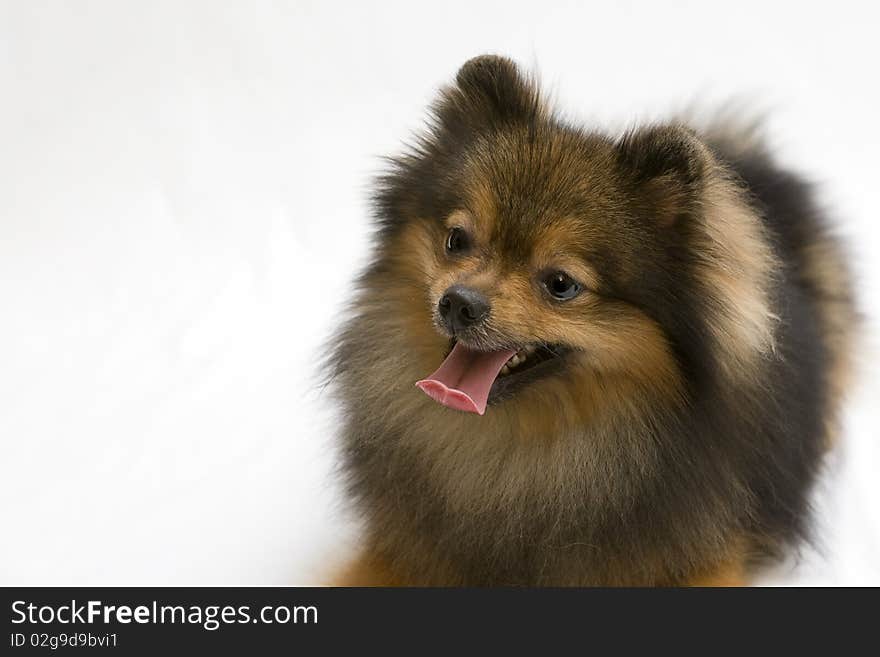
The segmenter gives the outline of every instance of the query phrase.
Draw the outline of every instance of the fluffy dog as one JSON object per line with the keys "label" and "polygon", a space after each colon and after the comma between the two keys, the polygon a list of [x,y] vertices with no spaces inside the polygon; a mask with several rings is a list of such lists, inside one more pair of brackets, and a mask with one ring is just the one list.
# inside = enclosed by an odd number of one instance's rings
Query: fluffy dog
{"label": "fluffy dog", "polygon": [[570,124],[548,109],[534,80],[506,58],[486,56],[467,61],[433,106],[431,128],[380,178],[375,196],[377,227],[372,263],[359,280],[350,318],[338,334],[329,367],[344,416],[342,456],[348,491],[367,524],[363,555],[340,582],[350,584],[427,585],[664,585],[745,583],[753,566],[804,539],[808,526],[808,494],[834,430],[856,318],[845,259],[805,181],[780,167],[755,138],[721,126],[697,132],[679,123],[649,125],[615,137]]}

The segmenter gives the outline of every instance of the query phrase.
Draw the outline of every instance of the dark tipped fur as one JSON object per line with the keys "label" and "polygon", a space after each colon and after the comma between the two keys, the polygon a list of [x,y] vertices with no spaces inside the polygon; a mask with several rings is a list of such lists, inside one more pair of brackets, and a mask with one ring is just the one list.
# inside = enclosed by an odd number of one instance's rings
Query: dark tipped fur
{"label": "dark tipped fur", "polygon": [[[483,57],[467,62],[435,104],[432,128],[379,182],[375,205],[379,227],[373,262],[361,278],[351,317],[338,336],[331,365],[344,416],[342,454],[350,493],[366,521],[364,560],[382,571],[382,583],[488,585],[679,584],[711,579],[802,541],[808,529],[808,495],[830,437],[846,377],[854,314],[847,266],[807,183],[784,169],[743,134],[719,128],[699,133],[677,124],[650,126],[617,139],[562,123],[543,105],[537,86],[505,58]],[[595,274],[595,303],[579,314],[569,310],[572,352],[561,371],[492,406],[483,418],[441,408],[412,386],[441,362],[449,343],[430,326],[434,278],[461,274],[435,254],[449,216],[463,207],[483,221],[499,271],[497,285],[530,258],[532,245],[564,235],[561,226],[579,236],[578,256]],[[560,324],[540,302],[519,292],[540,340]],[[509,336],[526,330],[514,309],[500,316],[498,330]]]}

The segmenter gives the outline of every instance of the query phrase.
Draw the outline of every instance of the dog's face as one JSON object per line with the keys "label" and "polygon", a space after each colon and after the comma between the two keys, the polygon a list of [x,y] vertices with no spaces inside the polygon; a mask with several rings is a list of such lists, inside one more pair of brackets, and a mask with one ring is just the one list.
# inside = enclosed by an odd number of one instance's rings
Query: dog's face
{"label": "dog's face", "polygon": [[380,200],[397,220],[386,252],[388,261],[401,263],[400,284],[412,287],[400,312],[410,315],[409,326],[431,327],[439,337],[432,364],[418,386],[438,401],[454,409],[483,413],[488,404],[514,402],[521,390],[563,385],[575,392],[596,384],[596,376],[668,380],[675,368],[660,314],[651,311],[672,286],[670,253],[679,232],[679,217],[687,212],[698,164],[687,135],[669,129],[633,136],[623,144],[570,128],[546,115],[539,105],[536,91],[507,60],[481,59],[466,65],[458,75],[458,85],[437,108],[440,124],[436,138],[408,162],[404,179],[394,180]]}
{"label": "dog's face", "polygon": [[[483,412],[486,404],[509,399],[526,386],[539,386],[546,378],[569,379],[573,386],[589,371],[622,372],[666,367],[666,350],[661,328],[636,303],[620,293],[624,289],[612,276],[635,257],[652,237],[645,235],[639,246],[639,227],[626,215],[624,198],[604,171],[613,154],[603,141],[592,142],[580,135],[546,133],[547,143],[531,141],[528,134],[506,134],[501,145],[490,137],[478,147],[459,178],[461,200],[457,207],[434,222],[419,223],[411,231],[421,233],[420,246],[411,253],[422,262],[427,305],[423,308],[424,320],[449,339],[454,357],[445,362],[462,364],[425,380],[421,387],[438,400],[455,408]],[[461,390],[471,399],[448,394],[449,390]],[[471,379],[459,386],[456,378]]]}

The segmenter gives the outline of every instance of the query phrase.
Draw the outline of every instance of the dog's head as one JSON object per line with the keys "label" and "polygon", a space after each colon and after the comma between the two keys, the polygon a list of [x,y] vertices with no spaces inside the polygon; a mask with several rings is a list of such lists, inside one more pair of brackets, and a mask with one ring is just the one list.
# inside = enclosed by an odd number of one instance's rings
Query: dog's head
{"label": "dog's head", "polygon": [[433,129],[384,177],[377,200],[381,223],[380,252],[385,267],[398,269],[398,277],[389,276],[409,326],[433,327],[436,341],[433,369],[417,384],[434,399],[452,408],[483,414],[488,404],[513,399],[526,390],[540,390],[542,386],[564,386],[577,392],[595,386],[597,376],[632,381],[654,381],[673,388],[680,362],[676,355],[682,340],[692,339],[698,329],[693,318],[700,293],[693,278],[700,265],[692,254],[695,240],[705,233],[700,214],[713,165],[712,155],[694,134],[678,125],[654,126],[614,139],[567,125],[547,109],[536,85],[507,58],[481,56],[466,63],[435,104]]}

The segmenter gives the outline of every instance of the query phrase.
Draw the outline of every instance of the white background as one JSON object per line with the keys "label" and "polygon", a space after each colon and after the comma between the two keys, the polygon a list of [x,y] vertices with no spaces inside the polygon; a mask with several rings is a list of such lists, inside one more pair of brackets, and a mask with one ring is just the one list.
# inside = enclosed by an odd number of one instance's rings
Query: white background
{"label": "white background", "polygon": [[[508,54],[538,72],[568,116],[613,129],[697,102],[712,107],[730,100],[767,116],[768,134],[786,162],[816,179],[851,243],[863,306],[873,322],[880,312],[880,241],[878,53],[874,4],[733,2],[419,3],[239,2],[0,2],[0,527],[0,584],[301,584],[317,582],[355,546],[357,533],[343,509],[333,471],[333,415],[315,367],[367,249],[369,177],[381,168],[380,158],[422,125],[424,106],[467,58],[486,51]],[[876,345],[871,336],[859,354],[865,380],[848,405],[845,435],[817,495],[821,550],[763,577],[766,583],[880,584],[880,449]]]}

